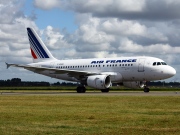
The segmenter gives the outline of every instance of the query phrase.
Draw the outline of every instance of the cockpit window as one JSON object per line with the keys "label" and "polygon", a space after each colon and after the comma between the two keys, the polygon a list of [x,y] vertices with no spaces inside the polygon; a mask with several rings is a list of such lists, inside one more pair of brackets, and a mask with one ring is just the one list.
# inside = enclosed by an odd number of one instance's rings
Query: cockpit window
{"label": "cockpit window", "polygon": [[168,65],[164,62],[161,62],[162,65]]}
{"label": "cockpit window", "polygon": [[157,66],[162,65],[168,65],[164,62],[155,62],[154,61],[153,66],[159,65]]}
{"label": "cockpit window", "polygon": [[161,65],[161,62],[157,62],[157,65]]}

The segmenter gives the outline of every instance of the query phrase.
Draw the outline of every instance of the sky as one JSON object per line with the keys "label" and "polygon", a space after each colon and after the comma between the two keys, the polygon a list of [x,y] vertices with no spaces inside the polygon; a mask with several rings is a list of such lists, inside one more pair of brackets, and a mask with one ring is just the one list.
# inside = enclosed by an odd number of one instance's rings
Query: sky
{"label": "sky", "polygon": [[6,69],[6,65],[5,62],[11,63],[24,64],[32,63],[32,58],[30,54],[29,44],[26,29],[27,27],[31,27],[35,29],[54,56],[59,59],[94,58],[112,57],[131,56],[150,56],[157,57],[164,60],[167,64],[172,66],[176,69],[177,73],[175,76],[165,81],[180,81],[180,7],[180,0],[103,0],[103,2],[100,0],[0,0],[0,80],[5,80],[13,78],[21,78],[22,81],[43,81],[56,82],[60,80],[33,73],[23,69],[13,68]]}

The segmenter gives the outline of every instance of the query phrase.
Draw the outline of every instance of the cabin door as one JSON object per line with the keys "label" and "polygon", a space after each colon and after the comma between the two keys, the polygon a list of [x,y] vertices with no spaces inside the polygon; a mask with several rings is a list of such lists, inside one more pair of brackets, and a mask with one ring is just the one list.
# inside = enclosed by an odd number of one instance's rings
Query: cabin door
{"label": "cabin door", "polygon": [[144,72],[144,70],[145,58],[141,58],[139,59],[138,68],[138,72]]}

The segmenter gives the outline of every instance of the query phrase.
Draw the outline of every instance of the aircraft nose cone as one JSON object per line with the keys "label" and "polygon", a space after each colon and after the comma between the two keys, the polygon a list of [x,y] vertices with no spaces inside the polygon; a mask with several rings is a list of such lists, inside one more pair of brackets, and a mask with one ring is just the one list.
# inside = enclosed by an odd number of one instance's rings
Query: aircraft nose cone
{"label": "aircraft nose cone", "polygon": [[172,67],[170,67],[166,69],[166,74],[171,77],[175,75],[176,74],[176,70]]}
{"label": "aircraft nose cone", "polygon": [[172,67],[171,72],[171,73],[173,77],[176,73],[176,70],[173,68]]}

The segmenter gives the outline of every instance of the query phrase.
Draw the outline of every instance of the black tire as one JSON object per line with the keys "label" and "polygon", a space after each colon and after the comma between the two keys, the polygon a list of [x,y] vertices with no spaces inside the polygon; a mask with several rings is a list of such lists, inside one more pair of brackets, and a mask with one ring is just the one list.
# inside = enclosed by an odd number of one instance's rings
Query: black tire
{"label": "black tire", "polygon": [[77,93],[85,93],[86,92],[86,88],[82,86],[78,86],[77,89]]}
{"label": "black tire", "polygon": [[144,88],[144,92],[147,93],[149,92],[149,88]]}
{"label": "black tire", "polygon": [[109,91],[109,88],[105,89],[102,89],[101,92],[106,93],[110,92]]}

